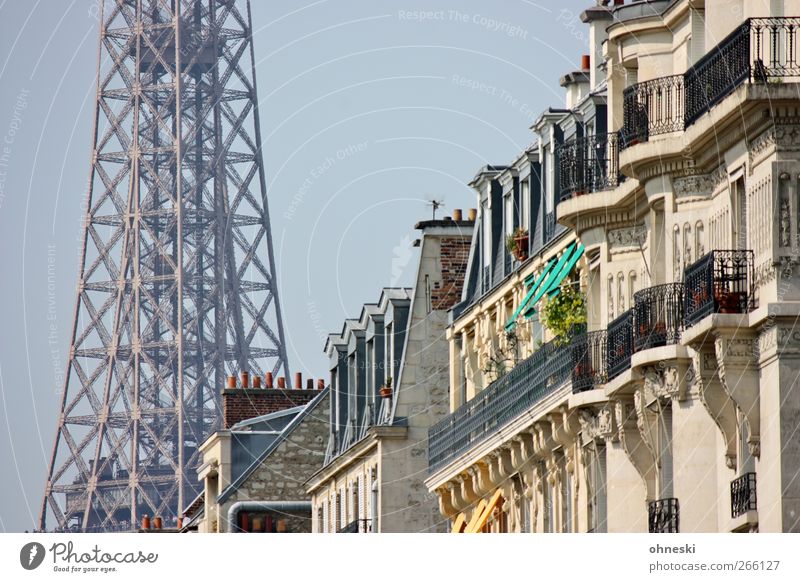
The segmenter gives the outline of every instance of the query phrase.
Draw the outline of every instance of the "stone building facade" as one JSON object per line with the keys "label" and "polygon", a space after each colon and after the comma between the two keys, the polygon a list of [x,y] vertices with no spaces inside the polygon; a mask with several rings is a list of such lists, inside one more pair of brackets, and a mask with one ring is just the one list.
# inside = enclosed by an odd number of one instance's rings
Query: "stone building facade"
{"label": "stone building facade", "polygon": [[[184,529],[204,533],[229,532],[306,533],[311,531],[311,502],[302,484],[322,466],[327,439],[330,397],[328,388],[314,389],[310,382],[308,389],[302,389],[298,378],[295,389],[273,388],[268,377],[267,388],[250,386],[247,378],[237,386],[223,390],[223,423],[226,428],[217,431],[202,444],[203,462],[198,472],[198,478],[204,485],[203,493],[190,506],[186,513]],[[231,377],[229,384],[235,384],[235,378]]]}
{"label": "stone building facade", "polygon": [[[487,251],[480,275],[503,273],[497,286],[486,285],[454,309],[451,329],[451,414],[431,429],[428,485],[453,531],[607,532],[800,532],[800,441],[795,432],[800,416],[800,343],[794,330],[800,310],[800,212],[799,68],[794,59],[800,22],[800,1],[657,0],[589,7],[582,15],[592,44],[581,75],[571,73],[561,80],[567,90],[566,109],[546,111],[535,126],[540,144],[525,156],[538,156],[541,190],[520,201],[516,212],[555,200],[555,219],[568,232],[516,264]],[[559,345],[548,342],[551,332],[523,314],[537,311],[535,287],[549,286],[535,275],[574,243],[582,250],[572,276],[586,298],[586,323]],[[515,329],[515,365],[499,378],[485,377],[481,363],[509,341],[509,328]],[[506,169],[484,169],[476,185],[496,180],[501,191]]]}
{"label": "stone building facade", "polygon": [[405,289],[385,288],[377,303],[364,305],[359,319],[346,319],[341,333],[330,335],[325,347],[330,362],[332,399],[328,446],[324,466],[307,481],[307,489],[312,498],[314,532],[340,532],[355,533],[444,531],[445,524],[423,482],[427,466],[426,445],[428,428],[448,412],[448,310],[460,296],[473,233],[473,221],[445,219],[420,222],[415,226],[422,234],[416,245],[419,249],[419,262],[413,287]]}

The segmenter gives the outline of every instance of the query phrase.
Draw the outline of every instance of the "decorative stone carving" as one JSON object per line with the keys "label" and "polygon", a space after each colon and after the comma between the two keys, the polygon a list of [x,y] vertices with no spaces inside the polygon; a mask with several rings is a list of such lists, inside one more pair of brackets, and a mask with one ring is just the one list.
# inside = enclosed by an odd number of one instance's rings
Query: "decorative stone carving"
{"label": "decorative stone carving", "polygon": [[762,263],[755,267],[754,272],[754,285],[758,287],[762,286],[774,280],[776,276],[776,271],[771,258],[762,262]]}
{"label": "decorative stone carving", "polygon": [[715,181],[713,176],[706,174],[700,174],[691,176],[677,177],[673,178],[672,185],[675,196],[678,203],[689,202],[697,200],[702,200],[710,198],[714,189]]}
{"label": "decorative stone carving", "polygon": [[629,252],[637,252],[645,245],[647,238],[647,230],[644,224],[628,227],[610,230],[607,233],[607,237],[610,253],[615,254]]}
{"label": "decorative stone carving", "polygon": [[790,217],[789,202],[787,198],[782,197],[780,202],[779,217],[779,243],[781,247],[790,247],[791,243],[791,230]]}

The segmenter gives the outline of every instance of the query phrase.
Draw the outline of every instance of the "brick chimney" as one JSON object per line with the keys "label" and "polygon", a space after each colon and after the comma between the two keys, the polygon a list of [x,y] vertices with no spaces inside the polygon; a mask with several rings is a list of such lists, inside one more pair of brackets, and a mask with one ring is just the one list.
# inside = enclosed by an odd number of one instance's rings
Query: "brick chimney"
{"label": "brick chimney", "polygon": [[[428,220],[419,222],[414,226],[424,234],[421,243],[421,261],[429,261],[424,264],[437,266],[419,275],[430,277],[430,305],[433,310],[448,310],[460,301],[465,277],[477,211],[473,209],[468,209],[468,219],[464,221],[462,209],[455,209],[454,214],[459,220],[447,217],[439,220]],[[440,273],[437,267],[441,267]]]}
{"label": "brick chimney", "polygon": [[260,377],[250,388],[249,375],[242,373],[242,383],[238,384],[235,376],[229,376],[226,387],[222,392],[223,418],[223,428],[227,429],[244,420],[267,414],[305,405],[318,395],[320,391],[305,389],[291,389],[271,388],[272,378],[266,378],[266,388],[261,388]]}

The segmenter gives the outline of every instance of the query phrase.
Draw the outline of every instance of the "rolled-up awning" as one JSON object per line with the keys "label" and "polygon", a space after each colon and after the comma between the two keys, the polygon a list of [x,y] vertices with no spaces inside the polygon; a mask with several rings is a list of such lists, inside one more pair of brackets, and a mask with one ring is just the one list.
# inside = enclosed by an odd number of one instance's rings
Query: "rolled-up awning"
{"label": "rolled-up awning", "polygon": [[499,507],[503,503],[502,490],[498,488],[493,495],[488,503],[483,502],[485,506],[482,512],[476,511],[477,519],[474,516],[472,521],[471,519],[470,525],[465,531],[465,533],[481,533],[482,529],[488,520],[495,508]]}

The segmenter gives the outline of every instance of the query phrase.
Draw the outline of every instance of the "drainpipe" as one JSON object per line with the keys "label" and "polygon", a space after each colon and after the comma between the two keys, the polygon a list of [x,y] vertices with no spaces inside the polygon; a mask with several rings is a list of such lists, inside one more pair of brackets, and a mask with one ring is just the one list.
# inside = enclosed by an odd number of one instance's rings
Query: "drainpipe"
{"label": "drainpipe", "polygon": [[228,511],[228,522],[231,532],[241,531],[238,525],[238,516],[241,511],[270,511],[290,513],[308,512],[312,513],[312,506],[310,501],[241,501],[233,504]]}

